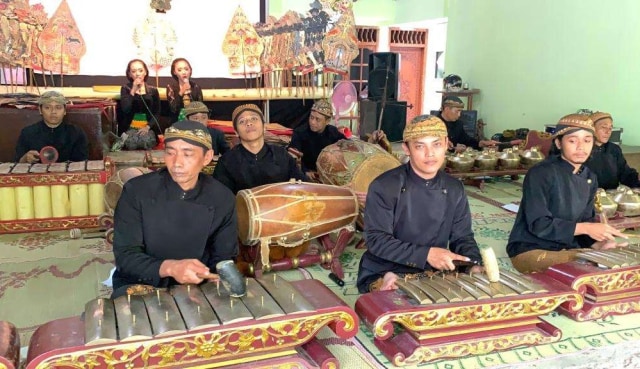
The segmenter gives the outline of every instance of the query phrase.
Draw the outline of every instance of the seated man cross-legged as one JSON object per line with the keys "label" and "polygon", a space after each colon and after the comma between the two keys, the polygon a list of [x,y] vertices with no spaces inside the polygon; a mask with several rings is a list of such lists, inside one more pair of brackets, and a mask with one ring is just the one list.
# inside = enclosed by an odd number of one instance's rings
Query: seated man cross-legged
{"label": "seated man cross-legged", "polygon": [[[406,127],[403,133],[403,149],[410,158],[409,163],[383,173],[370,184],[364,218],[364,237],[368,248],[360,261],[357,284],[359,291],[365,293],[370,291],[395,289],[397,277],[436,270],[454,270],[456,261],[470,261],[480,263],[480,252],[471,227],[471,216],[468,201],[461,182],[440,170],[444,161],[448,145],[447,130],[443,121],[435,116],[422,115],[413,119]],[[474,272],[482,271],[482,267],[475,265],[469,269]]]}
{"label": "seated man cross-legged", "polygon": [[546,270],[549,266],[574,260],[577,252],[582,248],[605,249],[616,247],[615,237],[627,237],[612,226],[595,222],[595,214],[594,203],[598,182],[596,177],[585,164],[592,150],[594,137],[593,123],[587,115],[572,114],[564,117],[558,122],[554,135],[554,145],[561,153],[552,155],[546,160],[529,169],[524,181],[522,200],[508,242],[507,251],[515,268],[524,273]]}

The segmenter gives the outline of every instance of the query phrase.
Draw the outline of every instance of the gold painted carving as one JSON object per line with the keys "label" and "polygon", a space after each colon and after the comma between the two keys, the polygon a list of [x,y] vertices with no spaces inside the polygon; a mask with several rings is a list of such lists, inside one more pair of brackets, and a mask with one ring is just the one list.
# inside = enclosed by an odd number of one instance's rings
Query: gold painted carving
{"label": "gold painted carving", "polygon": [[636,288],[640,287],[640,270],[636,268],[628,270],[622,270],[618,269],[612,272],[601,274],[603,273],[581,277],[575,280],[571,288],[578,290],[584,286],[588,286],[598,293],[609,293],[631,288]]}
{"label": "gold painted carving", "polygon": [[201,363],[213,358],[216,362],[237,360],[239,356],[247,354],[256,355],[273,352],[274,356],[292,355],[292,349],[309,341],[321,328],[334,321],[342,321],[347,332],[355,329],[356,323],[352,315],[342,310],[315,316],[297,318],[288,321],[272,322],[234,328],[224,331],[218,331],[196,334],[185,334],[177,336],[138,342],[124,343],[93,348],[89,347],[82,351],[53,355],[37,364],[36,369],[59,367],[83,369],[101,367],[120,367],[131,368],[136,367],[157,368],[178,363],[185,366]]}
{"label": "gold painted carving", "polygon": [[586,321],[593,320],[605,317],[609,315],[619,315],[637,312],[640,312],[640,301],[629,301],[627,302],[621,302],[613,303],[605,305],[593,307],[592,309],[585,311],[579,311],[575,316],[576,321]]}
{"label": "gold painted carving", "polygon": [[385,337],[390,333],[388,329],[394,326],[389,322],[395,322],[400,324],[410,331],[421,331],[448,328],[463,327],[472,324],[498,322],[547,314],[563,303],[569,301],[574,301],[573,309],[577,310],[583,306],[584,301],[582,296],[576,292],[560,296],[542,297],[532,297],[519,300],[494,303],[471,304],[462,306],[458,305],[444,308],[435,308],[431,310],[426,310],[411,312],[401,312],[385,315],[376,321],[373,331],[376,337]]}
{"label": "gold painted carving", "polygon": [[443,358],[460,357],[464,357],[472,355],[480,355],[502,350],[508,349],[513,347],[529,345],[536,345],[554,342],[561,338],[561,334],[554,336],[546,336],[538,332],[530,332],[523,334],[516,334],[470,342],[461,342],[457,341],[449,344],[438,346],[421,346],[414,351],[412,355],[406,358],[397,355],[393,363],[398,366],[412,365],[424,363]]}

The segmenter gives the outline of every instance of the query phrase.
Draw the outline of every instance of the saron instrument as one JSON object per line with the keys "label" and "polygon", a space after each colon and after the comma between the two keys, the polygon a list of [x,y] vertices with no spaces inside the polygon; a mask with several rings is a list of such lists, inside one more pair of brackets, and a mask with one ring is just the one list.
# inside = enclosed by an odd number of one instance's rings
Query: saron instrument
{"label": "saron instrument", "polygon": [[601,251],[588,249],[576,254],[578,260],[552,266],[548,269],[544,273],[583,295],[585,300],[584,306],[580,309],[576,310],[564,305],[560,306],[559,311],[577,321],[584,321],[598,319],[611,315],[618,315],[636,312],[640,312],[640,245],[636,243],[623,247]]}
{"label": "saron instrument", "polygon": [[539,318],[564,303],[569,309],[576,310],[582,307],[583,299],[581,294],[543,274],[524,275],[502,270],[500,274],[500,282],[491,283],[484,274],[467,274],[447,273],[419,279],[401,279],[396,282],[399,290],[373,292],[362,295],[356,302],[355,310],[374,335],[374,343],[393,364],[399,366],[420,364],[440,359],[482,354],[504,350],[519,346],[555,342],[561,338],[561,330]]}
{"label": "saron instrument", "polygon": [[109,159],[78,162],[43,164],[13,163],[0,163],[0,233],[12,233],[73,228],[93,228],[98,226],[98,216],[104,212],[104,185],[113,173],[114,167]]}
{"label": "saron instrument", "polygon": [[327,349],[314,339],[320,328],[328,326],[340,337],[346,339],[354,337],[358,330],[358,319],[354,311],[318,280],[288,282],[274,275],[260,279],[246,279],[247,294],[240,298],[231,297],[225,284],[210,282],[199,286],[179,285],[166,290],[151,289],[147,294],[122,296],[114,300],[96,299],[86,303],[84,321],[77,317],[52,321],[38,328],[31,339],[26,368],[84,368],[89,367],[132,368],[249,367],[253,368],[266,366],[339,368],[339,363]]}

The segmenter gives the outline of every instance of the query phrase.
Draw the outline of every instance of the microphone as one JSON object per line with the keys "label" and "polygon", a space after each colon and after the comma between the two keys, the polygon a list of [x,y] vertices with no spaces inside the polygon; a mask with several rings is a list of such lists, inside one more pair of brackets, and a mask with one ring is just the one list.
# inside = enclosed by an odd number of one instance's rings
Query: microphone
{"label": "microphone", "polygon": [[[190,89],[190,85],[189,87],[189,93],[185,92],[182,97],[183,99],[183,104],[185,107],[191,103]],[[183,80],[183,84],[185,85],[189,85],[189,80],[188,78],[184,78]]]}

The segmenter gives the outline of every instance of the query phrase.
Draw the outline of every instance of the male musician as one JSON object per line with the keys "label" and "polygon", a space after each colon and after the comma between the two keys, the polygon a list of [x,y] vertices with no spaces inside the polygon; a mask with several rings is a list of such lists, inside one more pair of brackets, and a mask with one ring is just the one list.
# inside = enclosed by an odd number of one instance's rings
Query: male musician
{"label": "male musician", "polygon": [[[445,159],[448,143],[446,126],[440,118],[428,115],[421,115],[414,118],[404,129],[402,150],[410,157],[409,163],[383,173],[371,183],[367,195],[364,219],[364,236],[368,250],[363,254],[359,268],[357,285],[360,292],[395,289],[396,278],[427,271],[440,270],[454,270],[458,262],[480,262],[480,254],[471,226],[471,217],[468,202],[461,182],[440,170]],[[481,271],[482,267],[475,265],[470,271]]]}
{"label": "male musician", "polygon": [[609,142],[612,132],[613,127],[612,118],[609,113],[599,112],[594,112],[590,117],[594,124],[594,132],[595,144],[586,165],[596,176],[598,180],[599,187],[606,189],[615,189],[621,184],[631,187],[640,187],[640,180],[638,171],[629,166],[624,156],[620,147],[616,144]]}
{"label": "male musician", "polygon": [[166,168],[131,179],[125,184],[114,214],[114,250],[116,270],[113,276],[114,298],[126,293],[127,286],[134,284],[145,284],[157,287],[166,287],[174,284],[199,283],[206,279],[218,279],[214,269],[217,262],[235,258],[237,254],[237,223],[234,196],[225,186],[212,178],[201,173],[201,169],[211,161],[213,156],[210,136],[200,123],[191,121],[179,121],[165,131],[165,156]]}
{"label": "male musician", "polygon": [[40,96],[39,103],[39,111],[43,119],[39,122],[22,129],[16,147],[15,161],[23,163],[35,163],[40,161],[39,152],[43,147],[52,146],[58,151],[58,162],[88,160],[88,141],[84,132],[79,127],[64,122],[67,101],[61,93],[54,91],[47,91]]}
{"label": "male musician", "polygon": [[266,128],[262,112],[259,107],[253,104],[246,104],[237,107],[232,114],[233,126],[241,142],[220,158],[212,176],[228,187],[234,194],[241,190],[255,187],[266,184],[287,181],[291,179],[306,180],[305,176],[297,166],[294,160],[283,147],[266,144],[264,138]]}
{"label": "male musician", "polygon": [[594,134],[593,123],[587,115],[571,114],[560,119],[556,126],[554,137],[554,143],[560,154],[554,155],[530,169],[524,180],[522,200],[508,242],[507,251],[515,268],[524,273],[541,271],[552,265],[573,260],[580,248],[591,248],[599,250],[616,247],[615,237],[626,237],[612,226],[595,222],[594,200],[598,184],[596,176],[585,165],[593,146]]}
{"label": "male musician", "polygon": [[197,101],[193,101],[184,109],[186,119],[189,120],[199,122],[206,127],[212,139],[212,148],[214,152],[214,155],[221,155],[229,151],[229,146],[225,139],[224,133],[217,129],[212,127],[209,127],[207,123],[209,116],[209,109],[203,102]]}
{"label": "male musician", "polygon": [[448,133],[448,149],[458,152],[462,151],[468,147],[476,149],[493,146],[497,146],[499,142],[492,140],[479,140],[468,136],[464,130],[463,123],[459,119],[464,108],[464,104],[462,100],[455,96],[446,96],[443,101],[441,110],[438,116],[446,125]]}
{"label": "male musician", "polygon": [[297,156],[301,156],[302,169],[308,177],[314,178],[317,169],[316,164],[317,159],[320,153],[325,147],[345,138],[343,134],[339,132],[337,128],[329,123],[333,114],[331,103],[326,99],[320,99],[315,102],[312,107],[308,123],[299,127],[294,130],[291,142],[289,146],[289,151]]}

